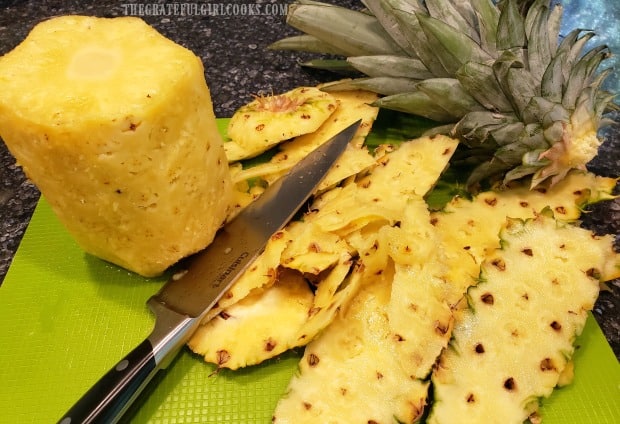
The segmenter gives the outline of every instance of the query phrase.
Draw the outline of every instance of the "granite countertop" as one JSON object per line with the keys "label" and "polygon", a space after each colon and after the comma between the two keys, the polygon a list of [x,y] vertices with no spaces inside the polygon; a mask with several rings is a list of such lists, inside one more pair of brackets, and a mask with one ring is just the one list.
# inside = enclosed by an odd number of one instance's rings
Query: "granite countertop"
{"label": "granite countertop", "polygon": [[[228,117],[240,106],[250,100],[252,95],[261,92],[280,92],[302,85],[312,85],[333,79],[334,75],[301,69],[297,63],[311,56],[302,53],[269,51],[264,48],[275,40],[296,32],[284,24],[284,7],[291,1],[277,0],[232,1],[200,3],[186,3],[198,7],[183,15],[180,10],[171,9],[175,2],[159,2],[160,8],[152,7],[157,2],[77,1],[44,0],[38,1],[0,0],[0,54],[6,53],[18,44],[36,23],[48,17],[65,14],[84,14],[110,17],[128,15],[140,16],[166,36],[194,51],[204,62],[216,116]],[[0,284],[2,283],[38,200],[39,192],[25,177],[4,144],[0,141]],[[594,309],[594,314],[617,357],[620,358],[620,282],[616,280],[608,284],[610,290],[602,292]],[[583,225],[598,232],[615,234],[617,243],[620,226],[620,199],[595,205],[585,217]],[[591,163],[590,169],[600,175],[617,177],[620,166],[620,132],[617,127],[608,130],[603,134],[606,139],[598,158]],[[360,2],[356,0],[338,0],[333,3],[349,7],[359,7]],[[236,15],[225,6],[246,4],[245,14],[239,8]],[[261,15],[248,15],[252,11],[261,11]]]}

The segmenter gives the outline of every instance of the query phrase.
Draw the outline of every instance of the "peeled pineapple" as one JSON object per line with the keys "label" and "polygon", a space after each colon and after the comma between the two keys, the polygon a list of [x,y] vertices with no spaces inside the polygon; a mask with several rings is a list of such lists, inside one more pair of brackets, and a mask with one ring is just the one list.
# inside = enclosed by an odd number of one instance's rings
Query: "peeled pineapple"
{"label": "peeled pineapple", "polygon": [[521,423],[529,417],[531,421],[537,420],[538,398],[548,397],[558,383],[574,351],[573,341],[581,332],[599,291],[599,282],[604,269],[618,266],[618,254],[613,252],[613,236],[598,237],[586,230],[557,221],[544,214],[530,220],[508,219],[500,235],[502,247],[491,254],[481,267],[480,283],[467,292],[468,305],[455,326],[450,346],[441,356],[432,377],[435,401],[428,422],[433,424],[446,423]]}
{"label": "peeled pineapple", "polygon": [[206,246],[226,217],[232,200],[231,182],[221,138],[218,132],[201,60],[190,51],[165,38],[140,19],[132,17],[110,19],[80,16],[63,16],[39,23],[20,45],[0,59],[0,135],[27,175],[37,186],[67,229],[87,252],[145,276],[156,276],[181,258]]}

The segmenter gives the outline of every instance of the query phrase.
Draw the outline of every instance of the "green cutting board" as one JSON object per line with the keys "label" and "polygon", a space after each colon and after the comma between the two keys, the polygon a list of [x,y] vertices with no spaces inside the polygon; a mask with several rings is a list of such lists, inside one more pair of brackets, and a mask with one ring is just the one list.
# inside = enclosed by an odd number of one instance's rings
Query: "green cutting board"
{"label": "green cutting board", "polygon": [[[77,246],[42,198],[39,203],[0,290],[0,424],[53,423],[105,372],[149,334],[154,321],[144,302],[163,284],[164,279],[144,279],[86,254]],[[170,424],[193,423],[270,423],[272,412],[296,367],[301,352],[289,352],[265,364],[233,372],[224,370],[214,374],[214,368],[186,349],[163,371],[161,371],[125,417],[125,422]],[[595,320],[590,317],[583,333],[577,342],[575,383],[557,391],[543,403],[542,415],[546,424],[620,424],[620,366]],[[225,120],[220,120],[220,127],[224,128]]]}

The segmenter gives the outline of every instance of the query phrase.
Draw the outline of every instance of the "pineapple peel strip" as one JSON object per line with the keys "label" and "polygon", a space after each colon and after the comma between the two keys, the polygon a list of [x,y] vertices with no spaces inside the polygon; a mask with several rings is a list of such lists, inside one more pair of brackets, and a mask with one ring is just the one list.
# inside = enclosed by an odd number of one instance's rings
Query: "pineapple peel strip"
{"label": "pineapple peel strip", "polygon": [[306,320],[313,301],[313,295],[304,278],[298,273],[283,271],[276,282],[271,286],[258,290],[221,312],[218,316],[199,328],[189,342],[189,346],[194,352],[203,356],[204,360],[223,368],[235,369],[260,363],[287,350],[296,346],[298,329]]}
{"label": "pineapple peel strip", "polygon": [[369,161],[368,154],[364,158],[364,152],[352,152],[353,148],[361,150],[365,139],[369,133],[378,113],[378,108],[368,105],[378,98],[376,94],[363,91],[353,92],[334,92],[330,93],[336,100],[338,105],[335,111],[313,132],[294,138],[279,145],[279,152],[274,155],[269,162],[250,167],[241,171],[234,176],[234,183],[253,178],[261,178],[267,181],[272,181],[287,171],[310,152],[318,147],[361,118],[362,122],[343,157],[336,163],[335,170],[330,172],[325,178],[333,184],[336,182],[332,173],[344,166],[345,160],[356,159],[345,165],[349,167],[356,163],[360,164],[349,171],[343,178],[357,172],[362,171]]}
{"label": "pineapple peel strip", "polygon": [[277,279],[277,271],[282,253],[290,241],[290,237],[288,237],[286,230],[282,230],[273,235],[266,245],[265,249],[248,269],[242,274],[238,280],[222,297],[215,307],[208,313],[203,322],[206,323],[218,315],[221,311],[246,297],[254,290],[266,288],[274,284]]}
{"label": "pineapple peel strip", "polygon": [[[588,172],[573,171],[561,182],[551,187],[531,191],[526,184],[516,185],[507,190],[491,191],[480,193],[472,201],[459,197],[455,198],[441,211],[431,213],[432,222],[443,239],[449,267],[449,278],[454,288],[451,301],[452,305],[457,304],[467,288],[474,283],[479,271],[479,265],[489,253],[500,247],[498,235],[506,216],[524,219],[535,217],[538,212],[549,206],[559,220],[576,222],[587,204],[593,203],[612,198],[611,193],[615,185],[615,179],[596,176]],[[602,270],[604,280],[609,280],[617,277],[618,270],[611,267],[607,267]]]}
{"label": "pineapple peel strip", "polygon": [[[595,237],[591,232],[573,225],[561,223],[543,213],[532,219],[524,220],[508,218],[500,234],[502,247],[490,254],[481,267],[480,284],[468,290],[468,308],[463,310],[454,329],[450,348],[444,351],[433,373],[435,403],[429,417],[428,423],[481,422],[492,416],[503,422],[522,422],[529,418],[539,421],[536,398],[548,397],[558,383],[574,350],[573,341],[581,331],[598,295],[600,271],[608,261],[617,261],[619,255],[613,251],[613,240],[611,236]],[[508,344],[510,354],[502,354]]]}
{"label": "pineapple peel strip", "polygon": [[316,131],[334,112],[337,108],[337,101],[335,97],[315,87],[300,87],[278,95],[256,96],[254,100],[238,109],[233,115],[228,125],[227,132],[230,141],[224,144],[229,162],[250,158],[264,152],[273,146],[281,142],[298,136]]}
{"label": "pineapple peel strip", "polygon": [[[402,254],[403,248],[412,243],[402,232],[399,237],[395,234],[382,236],[377,244],[365,242],[366,250],[376,250],[371,256],[364,256],[364,248],[359,248],[359,255],[364,258],[364,269],[371,275],[385,275],[389,255],[395,263],[391,286],[391,299],[387,311],[390,335],[396,341],[394,350],[401,364],[409,364],[411,374],[421,378],[426,378],[436,358],[447,344],[451,334],[455,318],[450,307],[452,300],[458,301],[465,289],[447,284],[444,274],[446,267],[438,257],[434,264],[421,265]],[[310,422],[329,417],[332,412],[326,407],[337,394],[335,390],[324,394],[327,382],[331,381],[336,370],[349,369],[337,382],[344,381],[361,372],[359,367],[347,368],[341,360],[342,354],[334,351],[335,358],[326,358],[336,363],[326,366],[326,371],[313,371],[327,355],[318,348],[339,342],[330,339],[332,332],[336,332],[341,315],[348,314],[358,298],[363,297],[367,287],[368,281],[349,305],[323,333],[319,338],[308,346],[300,364],[302,370],[308,370],[292,379],[287,395],[278,404],[275,412],[276,422]],[[505,207],[492,208],[495,214],[504,222],[511,209],[520,208],[535,217],[538,205],[544,204],[544,200],[555,201],[556,212],[577,219],[581,209],[577,205],[607,197],[605,193],[613,188],[612,180],[596,177],[591,174],[576,173],[564,183],[549,190],[547,199],[541,192],[532,192],[524,187],[526,206],[519,190],[505,193],[506,200],[496,200],[497,192],[480,196],[479,203],[490,207],[499,203]],[[411,231],[408,223],[432,223],[434,229],[438,223],[430,216],[426,221],[421,217],[406,219],[408,213],[412,214],[416,207],[410,203],[398,228],[383,225],[375,234],[385,232]],[[422,306],[434,311],[433,320],[423,318],[429,314],[421,307],[406,304],[407,299],[424,299]],[[445,250],[467,251],[459,245],[449,246],[442,238],[446,233],[438,232],[435,242],[442,243]],[[422,356],[415,337],[436,342],[427,345],[426,356]],[[434,230],[427,225],[425,230],[418,229],[418,237],[425,237]],[[354,236],[359,236],[359,230],[348,235],[352,245],[359,246],[363,244],[353,241]],[[501,224],[496,225],[492,238],[496,244],[497,236]],[[411,277],[417,270],[416,287],[411,288]],[[366,346],[373,343],[359,341],[356,348],[358,353],[360,343]],[[361,400],[357,409],[366,411]],[[347,331],[350,332],[352,321],[347,321]],[[304,412],[307,405],[312,405],[309,413]],[[479,260],[472,263],[479,271]],[[429,256],[427,252],[420,255],[423,259]],[[386,246],[386,240],[390,240],[393,246]],[[305,363],[316,364],[308,368]],[[341,406],[334,406],[335,410],[341,410]],[[385,362],[386,353],[380,359]],[[375,396],[371,402],[378,402]],[[513,195],[516,200],[509,202]],[[319,413],[315,405],[320,405]],[[416,295],[415,289],[422,293]],[[404,310],[412,311],[407,315]]]}

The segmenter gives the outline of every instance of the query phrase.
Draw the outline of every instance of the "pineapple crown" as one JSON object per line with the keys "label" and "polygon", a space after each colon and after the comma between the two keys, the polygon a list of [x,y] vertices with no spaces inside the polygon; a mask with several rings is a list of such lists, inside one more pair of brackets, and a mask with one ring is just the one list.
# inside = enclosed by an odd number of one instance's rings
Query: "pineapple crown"
{"label": "pineapple crown", "polygon": [[319,59],[306,62],[306,66],[334,71],[358,71],[367,76],[328,84],[324,90],[369,90],[384,95],[373,105],[428,118],[440,124],[430,132],[449,134],[468,147],[468,161],[476,165],[467,180],[470,187],[487,178],[503,178],[504,183],[530,176],[532,188],[550,177],[552,183],[559,181],[573,168],[583,169],[586,163],[594,157],[601,142],[596,135],[598,128],[611,122],[603,118],[604,113],[618,107],[611,102],[615,96],[600,87],[611,69],[597,73],[599,66],[611,54],[607,46],[597,46],[584,53],[585,45],[595,34],[590,30],[575,29],[560,38],[562,6],[547,0],[502,0],[495,4],[492,0],[361,0],[366,9],[357,11],[310,0],[299,0],[289,8],[287,23],[306,34],[282,39],[269,48],[306,51],[346,56],[346,59]]}

